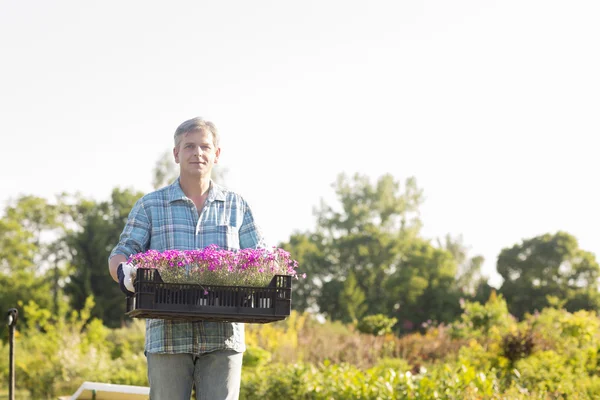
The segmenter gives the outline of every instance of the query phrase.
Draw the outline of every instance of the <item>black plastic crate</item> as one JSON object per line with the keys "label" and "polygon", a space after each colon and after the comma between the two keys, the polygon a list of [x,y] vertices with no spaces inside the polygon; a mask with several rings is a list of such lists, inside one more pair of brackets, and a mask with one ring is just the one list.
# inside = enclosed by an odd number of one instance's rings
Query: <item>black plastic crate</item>
{"label": "black plastic crate", "polygon": [[134,285],[136,294],[127,298],[127,309],[126,314],[134,318],[144,318],[174,320],[261,323],[267,323],[285,319],[290,315],[291,307],[291,289],[292,277],[287,275],[275,275],[269,285],[264,287],[227,286],[163,283],[158,270],[139,268]]}

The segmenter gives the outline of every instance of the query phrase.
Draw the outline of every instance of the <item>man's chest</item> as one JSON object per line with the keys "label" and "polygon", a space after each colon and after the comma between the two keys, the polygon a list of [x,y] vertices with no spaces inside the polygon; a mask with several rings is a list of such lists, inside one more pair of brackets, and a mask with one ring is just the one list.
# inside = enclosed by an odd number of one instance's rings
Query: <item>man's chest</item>
{"label": "man's chest", "polygon": [[181,250],[187,250],[203,248],[211,244],[215,244],[222,248],[233,249],[239,249],[239,230],[243,217],[242,211],[234,204],[220,201],[206,202],[200,212],[193,201],[188,201],[175,204],[161,209],[153,210],[151,217],[151,231],[150,244],[151,248],[161,251],[174,249]]}

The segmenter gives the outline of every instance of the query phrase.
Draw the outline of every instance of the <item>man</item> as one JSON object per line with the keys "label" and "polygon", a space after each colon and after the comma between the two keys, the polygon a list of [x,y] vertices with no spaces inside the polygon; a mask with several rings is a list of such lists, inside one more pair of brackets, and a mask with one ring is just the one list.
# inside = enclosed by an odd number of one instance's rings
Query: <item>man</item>
{"label": "man", "polygon": [[[129,255],[153,249],[159,251],[201,249],[211,244],[231,250],[243,248],[264,247],[263,237],[255,223],[250,207],[241,196],[212,182],[210,173],[220,157],[219,137],[214,124],[201,118],[195,118],[184,122],[175,130],[173,155],[180,168],[180,176],[173,184],[144,196],[133,206],[119,241],[109,256],[109,271],[114,280],[118,282],[123,292],[131,294],[125,286],[123,268]],[[196,386],[197,399],[237,399],[239,394],[243,353],[245,349],[244,325],[240,323],[200,322],[175,321],[148,319],[146,323],[145,353],[147,358],[151,400],[190,399],[193,382]]]}

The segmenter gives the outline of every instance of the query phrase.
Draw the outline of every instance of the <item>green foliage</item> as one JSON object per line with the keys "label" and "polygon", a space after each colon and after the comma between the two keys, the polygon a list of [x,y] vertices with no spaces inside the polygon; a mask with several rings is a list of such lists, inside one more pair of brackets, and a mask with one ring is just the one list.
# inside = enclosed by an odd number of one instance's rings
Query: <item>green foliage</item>
{"label": "green foliage", "polygon": [[[0,219],[0,289],[0,309],[3,313],[9,308],[17,307],[32,300],[45,307],[49,307],[52,301],[52,284],[44,276],[42,266],[38,264],[40,256],[44,251],[44,245],[40,239],[41,233],[44,227],[55,226],[54,216],[43,216],[44,209],[53,210],[43,199],[26,196],[17,200],[6,208],[4,218]],[[7,333],[4,323],[0,327],[0,332],[3,340]],[[23,324],[28,317],[26,312],[20,312],[20,320]]]}
{"label": "green foliage", "polygon": [[265,365],[271,361],[272,357],[271,353],[259,347],[255,346],[248,346],[243,356],[243,364],[244,368],[251,368]]}
{"label": "green foliage", "polygon": [[394,314],[402,324],[405,332],[416,329],[429,320],[446,323],[453,321],[460,314],[459,301],[459,293],[457,289],[455,278],[457,271],[457,266],[454,257],[447,250],[436,248],[427,241],[419,239],[414,239],[407,246],[402,257],[395,270],[387,279],[384,286],[388,303],[387,310],[397,310]]}
{"label": "green foliage", "polygon": [[171,150],[166,150],[159,158],[156,162],[152,172],[152,185],[155,190],[163,187],[170,184],[178,178],[179,174],[179,169],[177,164],[175,163],[173,153]]}
{"label": "green foliage", "polygon": [[294,298],[292,306],[296,311],[301,312],[315,308],[319,297],[321,293],[322,282],[319,281],[319,277],[322,277],[325,271],[329,270],[329,262],[325,255],[325,247],[322,235],[316,234],[308,234],[296,233],[292,235],[287,243],[280,243],[279,246],[291,253],[298,262],[299,268],[299,273],[307,273],[307,279],[294,280],[293,285],[293,294]]}
{"label": "green foliage", "polygon": [[565,357],[553,351],[541,351],[519,361],[515,364],[515,373],[513,377],[513,385],[520,387],[522,391],[533,393],[545,393],[551,398],[562,398],[591,399],[600,397],[600,378],[597,374],[591,376],[565,363]]}
{"label": "green foliage", "polygon": [[370,314],[382,313],[390,314],[386,300],[389,296],[383,288],[390,272],[390,267],[399,261],[404,243],[418,232],[420,225],[418,218],[418,208],[422,201],[422,191],[418,189],[414,179],[407,180],[404,188],[389,175],[382,176],[374,185],[366,176],[356,175],[350,178],[341,173],[334,186],[339,202],[336,206],[323,204],[316,210],[319,245],[326,261],[319,270],[314,271],[312,277],[315,286],[320,287],[320,295],[317,299],[320,310],[332,318],[349,321],[354,318],[349,314],[358,312],[355,305],[350,305],[340,299],[339,293],[343,290],[343,284],[352,272],[356,280],[356,287],[351,290],[356,294],[363,292],[365,299],[360,311]]}
{"label": "green foliage", "polygon": [[349,364],[333,364],[326,362],[317,366],[304,364],[284,365],[271,365],[245,373],[240,399],[279,399],[283,398],[304,399],[370,399],[374,400],[385,399],[412,399],[416,398],[475,399],[487,396],[491,398],[496,392],[498,384],[493,374],[478,372],[472,367],[464,365],[435,367],[430,372],[425,369],[416,374],[401,369],[377,367],[363,371]]}
{"label": "green foliage", "polygon": [[513,320],[508,311],[507,304],[502,295],[497,295],[493,291],[489,298],[485,304],[472,301],[461,301],[463,312],[459,320],[452,323],[450,332],[453,337],[457,338],[489,336],[494,333],[506,332]]}
{"label": "green foliage", "polygon": [[[297,259],[308,278],[294,282],[294,312],[287,320],[265,325],[248,325],[243,391],[248,398],[437,398],[542,398],[598,398],[600,394],[600,320],[596,314],[600,306],[600,293],[597,287],[600,268],[592,253],[581,250],[574,236],[561,232],[531,238],[501,251],[496,268],[505,280],[498,296],[480,275],[481,256],[469,258],[461,241],[448,235],[437,247],[420,235],[419,211],[424,195],[411,177],[402,185],[387,174],[372,183],[366,176],[341,174],[334,185],[338,202],[333,205],[322,204],[315,212],[317,223],[315,232],[297,233],[281,245]],[[142,193],[115,189],[108,201],[101,202],[62,195],[55,204],[34,196],[22,196],[7,206],[0,223],[0,308],[19,306],[21,316],[17,334],[19,354],[17,369],[19,386],[29,389],[34,399],[69,393],[85,379],[146,386],[143,321],[125,318],[123,296],[107,272],[107,254],[116,243],[130,209]],[[328,319],[324,324],[301,312],[318,309]],[[5,362],[0,367],[0,394],[8,373]],[[7,360],[9,347],[0,340],[0,358]],[[396,320],[396,332],[405,334],[397,338],[389,329]],[[0,334],[6,339],[6,326],[0,325]],[[76,312],[67,314],[67,301]]]}
{"label": "green foliage", "polygon": [[105,324],[110,327],[120,327],[124,321],[125,305],[124,297],[119,288],[108,273],[108,257],[111,250],[116,245],[129,213],[134,203],[143,194],[129,190],[120,190],[114,189],[110,201],[98,202],[82,199],[78,199],[70,212],[74,223],[79,227],[68,232],[66,239],[70,253],[71,262],[74,267],[66,291],[70,298],[72,306],[77,310],[81,309],[89,296],[94,296],[96,303],[92,313],[96,317],[102,319]]}
{"label": "green foliage", "polygon": [[521,243],[502,250],[498,258],[497,269],[504,281],[500,290],[507,300],[511,313],[520,319],[528,312],[540,310],[549,305],[547,296],[554,296],[568,300],[569,310],[574,311],[578,309],[596,309],[600,303],[597,284],[600,273],[600,267],[592,254],[579,248],[576,238],[563,231],[555,234],[547,234],[525,240]]}
{"label": "green foliage", "polygon": [[384,357],[377,361],[379,362],[370,369],[374,372],[379,371],[383,372],[387,370],[391,369],[395,371],[402,372],[410,371],[412,369],[410,365],[406,360],[399,358]]}
{"label": "green foliage", "polygon": [[[145,358],[143,354],[144,332],[143,323],[136,322],[130,327],[112,331],[104,326],[100,320],[92,318],[91,314],[94,304],[92,298],[88,298],[83,309],[79,312],[58,316],[32,302],[24,306],[24,311],[29,317],[16,339],[18,352],[15,358],[16,375],[19,388],[27,390],[34,399],[54,398],[58,394],[73,393],[85,380],[92,381],[138,385],[147,385]],[[0,367],[0,376],[6,376],[8,372]],[[0,352],[7,354],[7,346],[1,346]]]}
{"label": "green foliage", "polygon": [[[68,318],[60,318],[57,322],[52,322],[52,315],[48,310],[39,308],[35,303],[31,302],[23,308],[28,315],[27,328],[28,335],[24,335],[20,341],[20,348],[22,352],[16,360],[16,373],[19,377],[19,382],[30,391],[32,398],[45,398],[54,396],[58,385],[68,383],[87,368],[95,369],[103,363],[104,350],[92,353],[89,351],[92,338],[81,334],[83,327],[89,316],[89,312],[93,302],[88,303],[88,307],[83,309],[81,314],[74,313]],[[106,333],[101,325],[93,324],[92,329],[101,330],[93,333],[102,336]]]}
{"label": "green foliage", "polygon": [[472,257],[468,257],[468,250],[466,246],[463,242],[462,235],[455,238],[451,235],[447,233],[443,242],[438,239],[438,247],[446,250],[451,254],[457,265],[456,287],[463,293],[470,296],[476,296],[477,292],[486,281],[481,274],[481,270],[484,260],[483,256],[479,255]]}
{"label": "green foliage", "polygon": [[343,312],[343,322],[352,322],[357,320],[362,317],[367,310],[367,306],[365,303],[366,297],[364,291],[359,287],[355,276],[353,272],[350,273],[344,282],[342,290],[339,295],[339,304]]}
{"label": "green foliage", "polygon": [[[429,327],[425,334],[414,333],[397,339],[391,335],[375,336],[353,332],[352,326],[329,322],[319,323],[306,314],[293,313],[288,320],[267,324],[250,324],[247,328],[248,349],[244,357],[241,399],[417,399],[498,399],[597,398],[600,394],[600,318],[589,310],[571,313],[563,309],[547,308],[517,324],[513,319],[505,321],[506,307],[499,295],[484,305],[495,312],[465,305],[465,313],[470,313],[461,320],[473,329],[463,328],[464,339],[451,339],[452,330],[441,325]],[[17,375],[20,389],[29,389],[31,398],[42,399],[71,393],[85,380],[147,386],[145,358],[143,354],[144,321],[135,320],[127,327],[111,330],[92,317],[93,301],[89,298],[83,310],[56,318],[51,312],[32,303],[25,308],[30,318],[18,337]],[[0,356],[6,360],[8,347],[0,345]],[[0,378],[7,378],[7,365],[0,367]],[[494,324],[499,322],[507,325],[499,330]],[[310,355],[320,353],[320,360]]]}
{"label": "green foliage", "polygon": [[392,329],[397,322],[397,318],[389,318],[382,314],[373,315],[367,316],[361,319],[356,328],[361,332],[366,334],[370,334],[380,336],[392,333]]}
{"label": "green foliage", "polygon": [[35,254],[38,248],[32,241],[33,236],[32,233],[24,229],[18,221],[4,218],[0,222],[0,272],[7,275],[15,270],[22,271],[31,271],[34,265],[33,260]]}
{"label": "green foliage", "polygon": [[317,364],[328,360],[333,363],[349,363],[363,369],[374,367],[384,358],[402,358],[413,366],[444,359],[451,355],[456,355],[460,347],[464,344],[462,340],[453,340],[444,326],[432,327],[424,334],[411,334],[399,338],[391,334],[379,336],[357,332],[353,325],[345,325],[337,321],[319,322],[307,314],[301,315],[293,312],[288,320],[275,323],[260,325],[251,324],[246,326],[246,340],[249,346],[258,346],[271,353],[273,362],[292,363],[301,361]]}
{"label": "green foliage", "polygon": [[481,264],[481,259],[464,260],[461,255],[463,250],[452,243],[449,249],[436,248],[429,241],[419,237],[420,226],[419,209],[423,201],[423,193],[412,177],[402,185],[387,174],[372,182],[366,176],[357,174],[351,177],[341,173],[334,185],[338,202],[332,205],[322,203],[316,211],[317,232],[291,236],[290,243],[282,246],[295,254],[301,266],[308,266],[309,280],[297,285],[300,298],[298,310],[317,309],[329,318],[346,322],[359,320],[362,315],[382,314],[400,320],[399,328],[406,332],[414,331],[427,321],[450,322],[461,313],[458,302],[461,287],[456,280],[458,262],[470,262],[463,275],[463,283],[476,276]]}

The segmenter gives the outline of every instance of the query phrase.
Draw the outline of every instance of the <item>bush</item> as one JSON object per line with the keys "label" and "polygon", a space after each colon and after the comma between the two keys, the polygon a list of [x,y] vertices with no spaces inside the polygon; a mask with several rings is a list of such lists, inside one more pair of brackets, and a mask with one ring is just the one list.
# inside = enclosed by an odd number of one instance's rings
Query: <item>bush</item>
{"label": "bush", "polygon": [[382,369],[378,367],[363,371],[349,364],[331,364],[326,362],[317,366],[303,364],[285,365],[271,365],[246,376],[242,383],[241,399],[251,400],[256,399],[280,399],[284,398],[324,400],[335,399],[360,399],[365,400],[430,398],[459,399],[471,399],[492,398],[498,387],[497,382],[493,374],[478,372],[472,367],[461,365],[451,367],[441,366],[428,373],[424,368],[419,374],[392,368]]}
{"label": "bush", "polygon": [[133,323],[131,327],[112,331],[104,326],[100,320],[89,318],[95,302],[89,297],[83,310],[51,319],[51,314],[48,310],[42,309],[32,302],[23,307],[29,317],[24,328],[25,334],[19,335],[18,342],[18,355],[15,359],[16,375],[20,389],[26,389],[34,399],[54,398],[58,394],[71,394],[85,381],[93,381],[139,385],[147,385],[146,363],[143,353],[143,321]]}
{"label": "bush", "polygon": [[514,319],[509,313],[506,301],[502,296],[492,292],[488,301],[484,304],[477,302],[465,301],[461,301],[463,312],[459,321],[454,322],[451,326],[450,333],[453,338],[477,338],[489,336],[491,334],[499,334],[508,330],[515,323]]}
{"label": "bush", "polygon": [[374,315],[366,316],[358,323],[357,328],[360,332],[367,334],[373,334],[371,335],[381,336],[392,333],[392,330],[398,321],[397,318],[390,318],[382,314],[376,314]]}
{"label": "bush", "polygon": [[247,346],[247,349],[243,356],[243,367],[246,368],[248,367],[251,368],[262,366],[266,364],[271,361],[272,357],[271,353],[259,347],[253,346]]}
{"label": "bush", "polygon": [[[600,320],[596,313],[585,311],[573,313],[554,307],[547,308],[516,324],[505,311],[503,301],[497,299],[484,305],[466,304],[462,320],[449,327],[441,325],[428,328],[423,334],[417,333],[398,338],[391,334],[377,336],[354,331],[352,326],[329,322],[321,323],[304,314],[293,313],[287,320],[268,324],[250,324],[246,326],[247,344],[242,375],[242,398],[263,400],[284,398],[303,399],[411,399],[423,398],[466,399],[575,399],[600,398]],[[27,389],[36,400],[72,393],[84,380],[147,386],[146,361],[143,353],[145,321],[134,319],[128,327],[110,330],[89,315],[93,302],[90,298],[82,311],[52,319],[49,312],[31,303],[25,308],[29,318],[17,335],[17,389]],[[0,365],[0,393],[3,393],[8,371],[7,362]],[[0,344],[0,357],[8,360],[8,344]]]}

